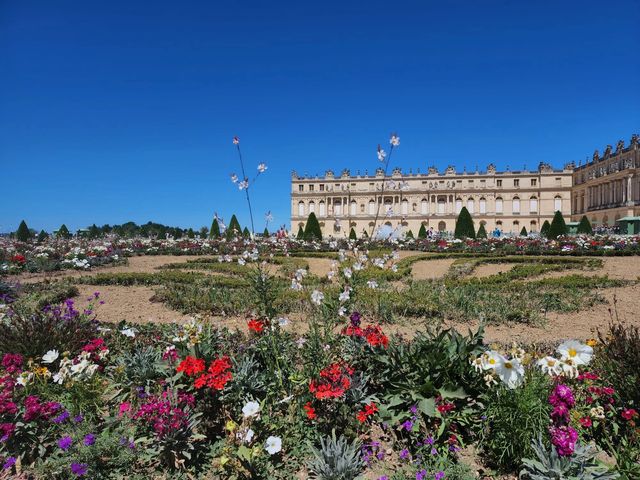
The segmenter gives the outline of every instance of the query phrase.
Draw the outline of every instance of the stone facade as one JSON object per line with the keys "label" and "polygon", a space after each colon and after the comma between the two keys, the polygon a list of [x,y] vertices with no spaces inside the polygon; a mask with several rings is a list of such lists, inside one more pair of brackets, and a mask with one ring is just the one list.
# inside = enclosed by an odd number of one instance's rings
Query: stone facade
{"label": "stone facade", "polygon": [[370,234],[377,215],[377,226],[388,225],[394,228],[401,227],[417,236],[421,225],[433,230],[452,232],[460,209],[465,205],[470,212],[477,228],[483,222],[488,233],[497,228],[506,233],[519,233],[523,226],[530,232],[537,232],[546,219],[551,221],[555,211],[560,210],[566,219],[577,221],[585,214],[596,225],[613,225],[615,220],[624,216],[640,216],[640,159],[638,135],[634,135],[626,149],[623,141],[618,142],[615,153],[609,145],[601,159],[596,150],[593,161],[577,167],[570,162],[561,169],[553,169],[549,164],[541,163],[536,171],[510,171],[498,172],[491,163],[484,172],[459,172],[451,165],[443,173],[432,167],[425,173],[404,173],[398,168],[385,178],[383,169],[379,169],[372,175],[351,174],[349,170],[344,169],[338,177],[329,169],[323,177],[300,176],[294,171],[291,178],[291,226],[294,233],[305,223],[310,212],[316,213],[324,236],[343,237],[349,235],[350,228],[354,228],[357,235]]}
{"label": "stone facade", "polygon": [[591,160],[575,169],[573,175],[572,202],[572,220],[577,221],[585,214],[594,225],[613,225],[619,218],[631,216],[640,216],[640,140],[638,135],[633,135],[629,145],[625,149],[624,140],[619,140],[614,151],[611,145],[607,145],[602,157],[596,149]]}

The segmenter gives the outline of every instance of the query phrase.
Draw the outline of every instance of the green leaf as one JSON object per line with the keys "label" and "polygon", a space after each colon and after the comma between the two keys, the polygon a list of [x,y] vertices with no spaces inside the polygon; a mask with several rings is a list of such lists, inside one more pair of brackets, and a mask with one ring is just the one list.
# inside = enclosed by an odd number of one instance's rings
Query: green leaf
{"label": "green leaf", "polygon": [[424,398],[418,402],[418,407],[421,412],[430,417],[434,417],[436,414],[436,407],[434,398]]}
{"label": "green leaf", "polygon": [[441,389],[438,390],[441,396],[445,399],[462,399],[467,397],[468,396],[465,391],[462,387],[460,387],[455,390]]}

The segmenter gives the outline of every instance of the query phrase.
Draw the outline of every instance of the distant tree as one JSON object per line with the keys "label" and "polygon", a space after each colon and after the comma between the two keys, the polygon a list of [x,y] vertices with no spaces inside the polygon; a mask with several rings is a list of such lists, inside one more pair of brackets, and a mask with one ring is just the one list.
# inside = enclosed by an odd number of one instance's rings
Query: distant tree
{"label": "distant tree", "polygon": [[540,233],[542,237],[548,238],[550,228],[550,224],[548,220],[545,220],[541,228]]}
{"label": "distant tree", "polygon": [[31,233],[25,221],[23,220],[22,220],[16,232],[16,238],[18,241],[25,242],[29,241],[31,237]]}
{"label": "distant tree", "polygon": [[229,225],[227,229],[227,238],[231,238],[235,236],[239,236],[242,234],[242,230],[240,225],[234,213],[231,218]]}
{"label": "distant tree", "polygon": [[208,237],[209,228],[205,226],[204,226],[200,228],[199,233],[200,238],[204,238],[203,239]]}
{"label": "distant tree", "polygon": [[526,230],[525,226],[523,226],[520,232],[520,236],[527,236],[528,234],[527,230]]}
{"label": "distant tree", "polygon": [[421,239],[427,238],[427,232],[426,228],[424,224],[421,224],[418,234],[418,238]]}
{"label": "distant tree", "polygon": [[548,238],[552,239],[556,239],[560,236],[568,234],[568,229],[566,225],[565,221],[560,211],[556,211],[555,213],[549,229]]}
{"label": "distant tree", "polygon": [[299,240],[303,240],[304,238],[304,231],[302,225],[300,225],[297,234],[296,238]]}
{"label": "distant tree", "polygon": [[48,233],[43,230],[41,230],[37,238],[38,243],[42,243],[43,242],[49,237]]}
{"label": "distant tree", "polygon": [[304,239],[308,241],[317,240],[322,240],[322,235],[319,223],[316,217],[314,212],[311,212],[308,217],[305,227],[304,234]]}
{"label": "distant tree", "polygon": [[191,228],[190,227],[187,231],[187,237],[191,239],[194,239],[195,237],[195,233],[193,229]]}
{"label": "distant tree", "polygon": [[217,238],[221,237],[219,224],[217,218],[214,217],[211,227],[209,237],[212,238]]}
{"label": "distant tree", "polygon": [[95,223],[89,227],[88,232],[88,237],[94,239],[99,237],[101,233],[101,229],[97,227]]}
{"label": "distant tree", "polygon": [[57,233],[57,237],[66,239],[71,238],[71,235],[68,229],[65,224],[62,224],[60,228],[58,229]]}
{"label": "distant tree", "polygon": [[477,233],[476,238],[487,238],[487,234],[484,223],[481,223]]}
{"label": "distant tree", "polygon": [[349,238],[351,240],[356,240],[357,238],[356,233],[353,227],[352,227],[350,231]]}
{"label": "distant tree", "polygon": [[469,212],[466,207],[462,207],[456,222],[454,236],[459,239],[470,238],[475,239],[476,237],[475,231],[472,218]]}
{"label": "distant tree", "polygon": [[410,239],[414,239],[414,235],[412,231],[413,230],[409,230],[405,235],[405,238]]}
{"label": "distant tree", "polygon": [[268,238],[270,235],[268,230],[265,226],[265,228],[263,232],[263,236],[264,238]]}
{"label": "distant tree", "polygon": [[249,238],[251,236],[250,232],[246,226],[242,232],[242,236],[245,238]]}
{"label": "distant tree", "polygon": [[579,224],[577,228],[577,233],[582,234],[586,234],[590,235],[593,233],[592,226],[586,215],[581,218],[581,219]]}

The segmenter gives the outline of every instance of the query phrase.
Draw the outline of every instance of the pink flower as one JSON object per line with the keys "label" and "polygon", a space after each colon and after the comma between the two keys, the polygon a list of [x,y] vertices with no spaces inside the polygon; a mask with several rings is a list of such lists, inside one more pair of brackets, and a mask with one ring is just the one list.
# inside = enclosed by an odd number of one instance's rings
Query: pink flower
{"label": "pink flower", "polygon": [[563,405],[568,409],[572,408],[575,404],[575,400],[572,393],[571,389],[567,386],[562,384],[557,384],[554,390],[549,397],[549,403],[554,406]]}
{"label": "pink flower", "polygon": [[118,416],[121,416],[126,413],[130,411],[131,407],[131,404],[128,402],[122,402],[119,407],[119,411]]}
{"label": "pink flower", "polygon": [[635,409],[631,408],[627,409],[625,409],[621,414],[621,416],[626,420],[632,420],[636,415],[637,417],[638,413]]}
{"label": "pink flower", "polygon": [[571,456],[574,452],[576,443],[578,439],[578,434],[576,430],[568,426],[563,426],[559,427],[551,427],[549,431],[551,438],[551,443],[555,446],[559,456]]}

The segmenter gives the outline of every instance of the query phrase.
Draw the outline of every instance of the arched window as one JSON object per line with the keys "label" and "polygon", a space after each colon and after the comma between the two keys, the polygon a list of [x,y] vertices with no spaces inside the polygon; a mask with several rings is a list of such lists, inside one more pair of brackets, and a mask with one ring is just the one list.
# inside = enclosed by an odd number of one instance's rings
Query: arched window
{"label": "arched window", "polygon": [[535,220],[531,220],[533,221],[530,221],[530,227],[529,231],[531,232],[535,232],[537,229],[537,222]]}
{"label": "arched window", "polygon": [[425,215],[428,214],[428,203],[426,198],[423,198],[421,202],[421,214]]}
{"label": "arched window", "polygon": [[333,213],[334,211],[334,216],[338,216],[342,215],[342,206],[340,202],[336,203],[334,205]]}
{"label": "arched window", "polygon": [[384,201],[384,214],[387,215],[393,215],[394,213],[392,200],[390,199],[388,199]]}
{"label": "arched window", "polygon": [[562,211],[562,198],[560,195],[556,195],[554,199],[554,211]]}
{"label": "arched window", "polygon": [[298,216],[304,216],[305,214],[305,209],[304,202],[302,201],[300,201],[298,205]]}
{"label": "arched window", "polygon": [[402,215],[406,215],[410,212],[408,211],[409,207],[409,203],[406,199],[402,201],[401,205],[401,209]]}
{"label": "arched window", "polygon": [[538,201],[537,197],[533,196],[530,199],[530,213],[536,213],[538,210]]}
{"label": "arched window", "polygon": [[512,201],[512,211],[514,214],[519,213],[520,213],[520,201],[519,197],[514,197]]}
{"label": "arched window", "polygon": [[456,198],[455,203],[455,210],[456,214],[459,214],[462,208],[462,199],[460,198]]}
{"label": "arched window", "polygon": [[438,231],[442,232],[446,230],[446,222],[442,221],[441,220],[438,224]]}
{"label": "arched window", "polygon": [[309,204],[309,211],[310,213],[313,212],[315,213],[315,205],[314,201],[310,201]]}
{"label": "arched window", "polygon": [[438,214],[444,214],[445,212],[445,200],[441,198],[437,200],[437,210]]}
{"label": "arched window", "polygon": [[357,213],[357,205],[356,201],[351,201],[350,206],[350,215],[356,215]]}
{"label": "arched window", "polygon": [[319,214],[322,218],[323,217],[326,215],[326,208],[325,203],[324,201],[320,201],[319,204]]}
{"label": "arched window", "polygon": [[375,202],[372,200],[370,200],[368,206],[368,211],[369,215],[375,215],[376,211]]}
{"label": "arched window", "polygon": [[484,198],[480,198],[479,203],[479,210],[480,214],[485,214],[486,212],[486,199]]}
{"label": "arched window", "polygon": [[501,197],[497,197],[495,203],[495,209],[496,213],[503,213],[503,200]]}
{"label": "arched window", "polygon": [[473,198],[469,198],[467,201],[467,209],[472,215],[474,212],[474,202]]}

